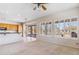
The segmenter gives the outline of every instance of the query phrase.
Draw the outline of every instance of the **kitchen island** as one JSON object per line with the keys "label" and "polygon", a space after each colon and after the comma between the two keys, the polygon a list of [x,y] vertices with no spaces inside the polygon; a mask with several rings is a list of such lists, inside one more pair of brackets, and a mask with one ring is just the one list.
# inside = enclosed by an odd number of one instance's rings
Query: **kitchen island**
{"label": "kitchen island", "polygon": [[20,33],[15,32],[17,31],[12,31],[0,30],[0,45],[11,43],[16,42],[22,40],[22,35],[21,37]]}

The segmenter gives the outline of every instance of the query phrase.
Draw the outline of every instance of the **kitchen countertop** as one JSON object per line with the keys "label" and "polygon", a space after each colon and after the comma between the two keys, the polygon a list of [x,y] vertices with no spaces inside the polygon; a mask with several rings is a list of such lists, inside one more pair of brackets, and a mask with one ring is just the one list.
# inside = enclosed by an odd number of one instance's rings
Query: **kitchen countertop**
{"label": "kitchen countertop", "polygon": [[[4,30],[0,30],[0,34],[13,34],[18,33],[15,31],[8,30],[10,31],[8,31]],[[21,32],[17,32],[19,33],[21,33]]]}

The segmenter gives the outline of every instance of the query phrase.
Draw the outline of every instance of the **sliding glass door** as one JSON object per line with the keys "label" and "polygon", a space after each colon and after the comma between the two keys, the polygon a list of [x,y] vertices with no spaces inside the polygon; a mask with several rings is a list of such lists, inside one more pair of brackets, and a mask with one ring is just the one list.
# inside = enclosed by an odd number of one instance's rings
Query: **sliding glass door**
{"label": "sliding glass door", "polygon": [[28,32],[29,30],[28,35],[28,36],[32,37],[36,37],[36,25],[29,25],[28,28]]}

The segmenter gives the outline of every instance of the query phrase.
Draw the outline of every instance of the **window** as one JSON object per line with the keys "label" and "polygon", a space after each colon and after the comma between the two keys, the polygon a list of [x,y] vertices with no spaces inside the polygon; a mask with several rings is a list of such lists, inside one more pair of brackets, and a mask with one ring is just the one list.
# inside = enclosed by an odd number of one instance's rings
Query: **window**
{"label": "window", "polygon": [[77,21],[77,18],[72,18],[71,21]]}
{"label": "window", "polygon": [[39,34],[42,34],[42,24],[39,24]]}
{"label": "window", "polygon": [[65,22],[70,22],[70,19],[66,19]]}
{"label": "window", "polygon": [[45,35],[46,33],[45,34],[46,31],[45,26],[46,26],[44,22],[42,25],[42,34]]}
{"label": "window", "polygon": [[47,22],[47,34],[50,35],[51,33],[51,31],[52,25],[50,21],[48,24]]}

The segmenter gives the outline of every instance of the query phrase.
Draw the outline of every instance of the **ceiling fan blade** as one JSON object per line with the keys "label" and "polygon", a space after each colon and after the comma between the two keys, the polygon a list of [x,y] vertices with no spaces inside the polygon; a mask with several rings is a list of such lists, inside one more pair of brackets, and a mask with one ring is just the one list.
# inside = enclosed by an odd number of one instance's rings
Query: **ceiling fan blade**
{"label": "ceiling fan blade", "polygon": [[45,10],[47,10],[47,8],[43,5],[42,4],[42,9]]}
{"label": "ceiling fan blade", "polygon": [[36,10],[36,7],[34,7],[33,10]]}

